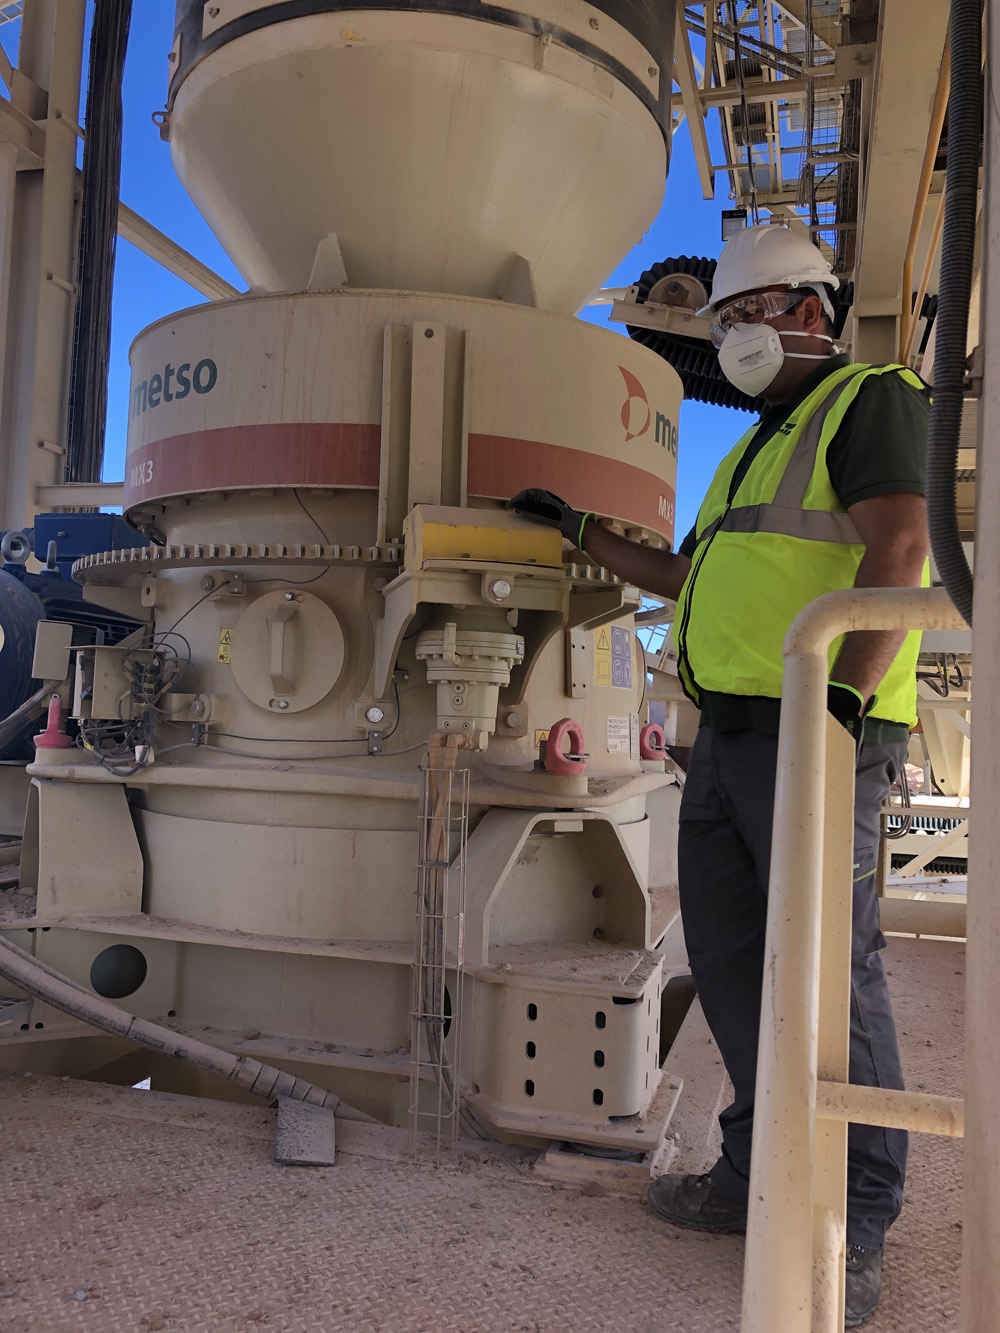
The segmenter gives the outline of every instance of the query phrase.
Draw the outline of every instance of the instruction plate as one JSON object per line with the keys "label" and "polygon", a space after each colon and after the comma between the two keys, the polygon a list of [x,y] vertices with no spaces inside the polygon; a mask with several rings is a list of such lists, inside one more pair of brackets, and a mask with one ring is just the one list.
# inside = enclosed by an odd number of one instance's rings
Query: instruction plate
{"label": "instruction plate", "polygon": [[595,634],[595,681],[596,685],[632,689],[632,635],[630,630],[617,626],[603,626]]}
{"label": "instruction plate", "polygon": [[618,716],[614,715],[607,718],[607,748],[609,753],[629,753],[631,732],[630,719],[629,715]]}

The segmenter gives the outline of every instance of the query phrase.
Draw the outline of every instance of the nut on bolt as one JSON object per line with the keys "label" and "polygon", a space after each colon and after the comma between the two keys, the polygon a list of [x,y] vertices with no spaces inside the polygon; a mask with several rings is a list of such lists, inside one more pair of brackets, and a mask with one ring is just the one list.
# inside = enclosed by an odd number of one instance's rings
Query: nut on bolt
{"label": "nut on bolt", "polygon": [[495,602],[502,602],[511,596],[512,589],[511,584],[506,578],[496,578],[489,583],[488,588],[489,595]]}

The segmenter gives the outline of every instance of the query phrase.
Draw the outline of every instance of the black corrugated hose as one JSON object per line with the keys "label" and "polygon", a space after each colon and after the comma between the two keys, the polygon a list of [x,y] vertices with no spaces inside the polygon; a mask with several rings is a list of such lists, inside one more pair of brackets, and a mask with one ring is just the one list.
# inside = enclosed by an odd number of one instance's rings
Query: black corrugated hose
{"label": "black corrugated hose", "polygon": [[83,196],[77,270],[78,297],[72,361],[66,480],[93,482],[100,481],[104,450],[111,323],[111,306],[117,231],[123,114],[122,82],[133,0],[96,0],[91,37],[83,167]]}
{"label": "black corrugated hose", "polygon": [[982,135],[982,17],[980,0],[951,0],[951,81],[948,107],[946,194],[934,368],[933,401],[929,427],[927,481],[928,518],[931,547],[943,585],[966,622],[972,624],[973,578],[960,540],[956,504],[956,466],[963,407],[967,339],[977,221],[979,164]]}

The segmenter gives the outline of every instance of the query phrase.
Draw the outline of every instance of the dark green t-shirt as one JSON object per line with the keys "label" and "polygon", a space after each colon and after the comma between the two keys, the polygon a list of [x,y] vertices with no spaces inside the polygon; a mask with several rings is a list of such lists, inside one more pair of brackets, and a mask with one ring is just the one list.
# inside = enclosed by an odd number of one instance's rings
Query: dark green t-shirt
{"label": "dark green t-shirt", "polygon": [[[831,483],[845,509],[860,501],[880,495],[903,492],[925,494],[926,450],[930,400],[893,373],[867,378],[851,405],[826,453]],[[749,729],[776,736],[778,731],[780,699],[703,692],[701,724],[722,732]],[[788,401],[766,409],[735,471],[730,488],[731,499],[757,455],[791,413],[831,372],[851,363],[845,354],[831,357],[807,377]],[[866,735],[886,743],[906,735],[904,725],[873,718],[866,724]],[[692,528],[679,547],[679,553],[691,558],[697,546],[696,529]]]}

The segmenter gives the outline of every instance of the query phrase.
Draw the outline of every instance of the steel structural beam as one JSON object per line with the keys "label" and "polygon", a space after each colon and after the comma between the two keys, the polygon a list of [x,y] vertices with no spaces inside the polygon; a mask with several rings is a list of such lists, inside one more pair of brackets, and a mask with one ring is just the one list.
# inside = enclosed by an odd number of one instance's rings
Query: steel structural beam
{"label": "steel structural beam", "polygon": [[40,168],[15,171],[7,191],[11,200],[0,218],[3,282],[0,309],[5,314],[4,357],[0,373],[0,526],[17,528],[33,521],[37,487],[58,484],[64,473],[68,382],[75,303],[75,271],[77,232],[77,124],[83,56],[85,0],[36,0],[23,11],[17,68],[12,70],[11,111],[5,113],[9,144],[18,124],[33,138],[25,122],[44,122],[44,142]]}
{"label": "steel structural beam", "polygon": [[704,199],[714,199],[715,187],[705,121],[706,110],[698,85],[690,43],[682,8],[678,7],[676,18],[674,76],[680,88],[683,108],[688,124]]}
{"label": "steel structural beam", "polygon": [[[806,97],[806,80],[801,78],[789,78],[765,82],[757,82],[747,85],[744,93],[734,84],[697,92],[698,99],[705,110],[717,107],[737,105],[745,98],[748,104],[773,101],[797,100]],[[833,64],[822,69],[829,69],[829,73],[817,73],[813,79],[819,95],[836,92],[838,86],[835,77]],[[683,93],[673,93],[671,108],[673,113],[685,112]],[[677,65],[675,60],[675,79],[677,76]]]}
{"label": "steel structural beam", "polygon": [[884,0],[862,192],[855,266],[855,335],[852,348],[857,361],[892,362],[897,356],[898,324],[902,308],[902,261],[918,189],[922,159],[943,54],[949,11],[939,0]]}
{"label": "steel structural beam", "polygon": [[243,295],[240,291],[125,204],[120,203],[118,214],[118,234],[170,272],[211,300],[227,299]]}
{"label": "steel structural beam", "polygon": [[[833,20],[814,12],[812,23],[813,31],[816,38],[832,50],[840,42],[841,32],[840,25]],[[790,18],[799,26],[805,29],[805,0],[777,0],[777,9]]]}
{"label": "steel structural beam", "polygon": [[65,483],[53,486],[41,486],[37,488],[35,502],[39,510],[86,507],[114,507],[123,505],[124,495],[124,482],[110,482],[84,483]]}

